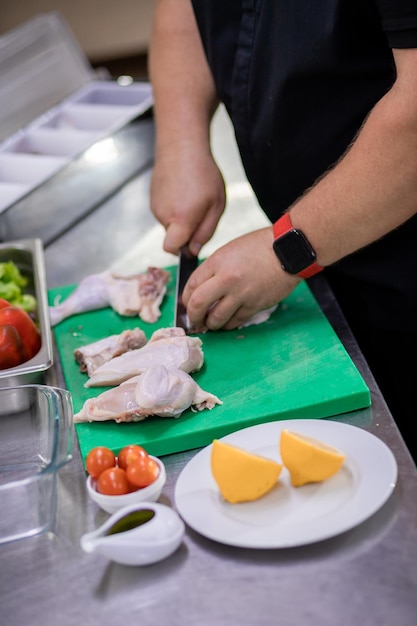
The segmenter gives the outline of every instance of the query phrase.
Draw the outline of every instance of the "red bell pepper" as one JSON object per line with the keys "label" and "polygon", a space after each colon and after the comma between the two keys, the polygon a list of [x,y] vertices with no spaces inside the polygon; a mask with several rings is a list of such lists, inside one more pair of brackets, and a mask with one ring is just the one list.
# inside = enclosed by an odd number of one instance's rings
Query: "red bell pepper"
{"label": "red bell pepper", "polygon": [[0,302],[0,327],[10,325],[14,327],[20,337],[23,355],[23,359],[21,362],[27,361],[37,354],[41,346],[41,335],[35,323],[27,313],[22,309],[16,306],[9,305],[2,308]]}
{"label": "red bell pepper", "polygon": [[5,325],[0,326],[0,369],[5,369],[17,366],[25,360],[21,339],[19,334],[15,327],[6,323]]}
{"label": "red bell pepper", "polygon": [[0,309],[5,308],[7,306],[11,306],[9,302],[7,300],[0,298]]}

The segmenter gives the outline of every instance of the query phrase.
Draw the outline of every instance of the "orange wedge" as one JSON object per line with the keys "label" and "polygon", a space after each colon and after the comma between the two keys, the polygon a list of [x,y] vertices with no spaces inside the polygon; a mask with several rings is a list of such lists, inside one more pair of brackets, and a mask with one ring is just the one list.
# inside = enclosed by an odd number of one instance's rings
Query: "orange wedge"
{"label": "orange wedge", "polygon": [[273,488],[282,470],[282,465],[274,461],[261,456],[250,453],[232,445],[215,440],[212,445],[211,462],[212,473],[222,495],[230,503],[235,503],[255,500],[263,496]]}
{"label": "orange wedge", "polygon": [[338,472],[342,466],[346,456],[343,452],[320,441],[310,437],[284,429],[281,434],[280,443],[280,451],[283,464],[289,470],[292,486],[296,487],[313,482],[320,482],[328,479]]}

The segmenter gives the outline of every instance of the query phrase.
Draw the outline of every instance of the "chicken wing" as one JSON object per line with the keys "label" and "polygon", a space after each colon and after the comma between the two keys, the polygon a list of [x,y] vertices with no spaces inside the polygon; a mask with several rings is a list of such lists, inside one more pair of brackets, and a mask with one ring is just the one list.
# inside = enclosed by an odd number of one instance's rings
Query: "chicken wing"
{"label": "chicken wing", "polygon": [[75,349],[74,354],[75,359],[79,363],[81,372],[86,372],[90,378],[94,371],[100,366],[111,359],[133,349],[139,349],[148,342],[143,329],[135,328],[130,330],[126,330],[119,334],[111,335],[99,340]]}
{"label": "chicken wing", "polygon": [[162,364],[169,369],[179,369],[188,373],[200,370],[204,361],[204,355],[202,349],[202,342],[200,338],[183,335],[174,335],[150,341],[141,348],[127,352],[117,357],[111,359],[96,369],[93,374],[85,383],[84,387],[105,386],[116,386],[134,376],[141,374],[151,366]]}
{"label": "chicken wing", "polygon": [[108,271],[90,275],[84,278],[70,295],[62,302],[49,307],[51,325],[54,326],[71,315],[79,313],[111,307],[118,313],[125,316],[133,316],[138,315],[144,322],[153,323],[160,318],[160,305],[166,292],[166,286],[170,278],[169,271],[151,266],[145,273],[128,276],[121,276]]}
{"label": "chicken wing", "polygon": [[150,416],[179,417],[186,409],[190,408],[195,411],[210,410],[217,404],[222,404],[218,397],[203,390],[190,375],[182,370],[174,369],[169,369],[163,365],[152,365],[144,373],[100,394],[95,398],[88,399],[80,411],[74,415],[74,423],[113,420],[117,422],[139,422]]}

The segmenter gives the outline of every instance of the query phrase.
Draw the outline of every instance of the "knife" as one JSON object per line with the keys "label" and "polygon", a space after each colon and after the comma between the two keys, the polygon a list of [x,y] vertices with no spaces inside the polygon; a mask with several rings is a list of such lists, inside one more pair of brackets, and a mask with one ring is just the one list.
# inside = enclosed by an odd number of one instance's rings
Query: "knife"
{"label": "knife", "polygon": [[178,263],[176,289],[174,317],[174,326],[183,328],[187,334],[190,330],[188,317],[182,299],[183,290],[188,279],[198,265],[198,257],[191,254],[187,245],[180,248]]}

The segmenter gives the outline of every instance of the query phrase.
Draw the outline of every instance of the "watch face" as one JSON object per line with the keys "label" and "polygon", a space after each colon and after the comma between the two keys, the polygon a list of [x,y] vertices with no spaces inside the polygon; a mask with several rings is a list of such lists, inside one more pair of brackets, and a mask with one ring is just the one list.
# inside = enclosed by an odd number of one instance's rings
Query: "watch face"
{"label": "watch face", "polygon": [[315,261],[316,257],[315,253],[308,241],[301,231],[296,229],[292,229],[277,238],[273,244],[274,251],[279,259],[284,270],[291,274],[297,274],[310,266]]}

